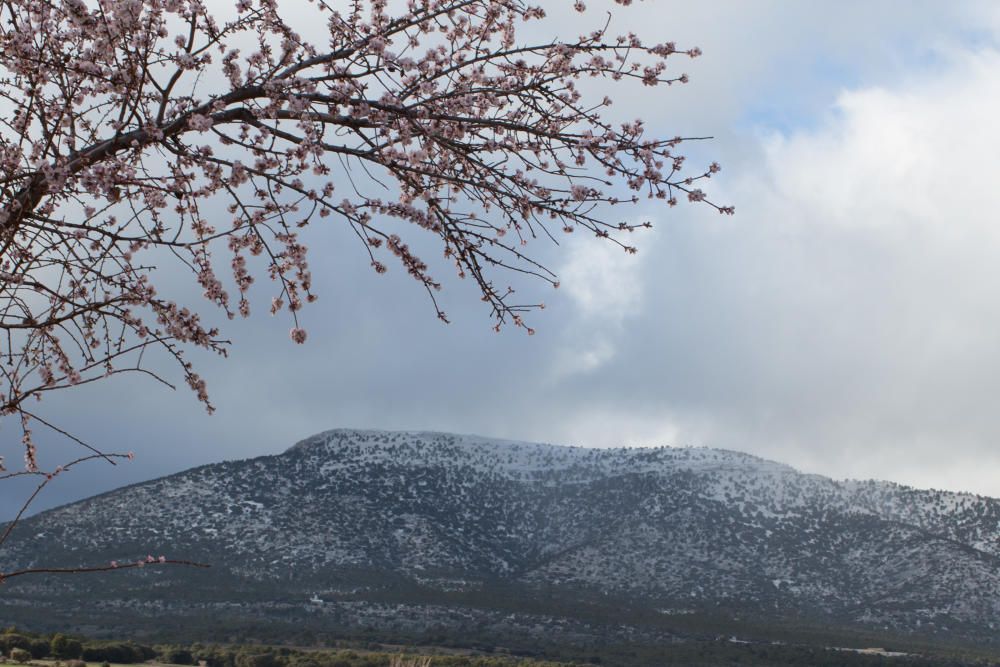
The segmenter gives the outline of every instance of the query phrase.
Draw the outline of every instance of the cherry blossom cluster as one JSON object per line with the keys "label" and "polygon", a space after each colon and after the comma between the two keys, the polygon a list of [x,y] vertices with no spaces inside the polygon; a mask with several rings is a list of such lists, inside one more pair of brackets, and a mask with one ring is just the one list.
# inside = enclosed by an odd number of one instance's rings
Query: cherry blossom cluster
{"label": "cherry blossom cluster", "polygon": [[[376,274],[401,266],[426,290],[440,319],[447,319],[435,300],[442,283],[413,248],[420,235],[435,239],[444,258],[460,277],[474,280],[497,323],[526,328],[524,313],[541,305],[518,302],[503,274],[526,274],[558,286],[557,277],[529,254],[529,241],[582,230],[634,252],[627,233],[649,224],[619,222],[616,207],[649,198],[670,206],[685,198],[731,214],[733,208],[714,205],[699,185],[718,171],[716,163],[699,173],[684,172],[683,137],[652,137],[641,118],[618,124],[605,118],[612,99],[586,95],[590,78],[653,87],[687,82],[672,60],[701,54],[669,43],[647,44],[634,34],[613,35],[606,16],[596,16],[596,30],[570,39],[532,43],[518,38],[524,21],[541,21],[556,2],[586,13],[584,2],[557,0],[538,7],[521,0],[409,0],[397,15],[386,0],[292,3],[244,0],[215,15],[202,0],[37,0],[0,3],[0,333],[3,341],[0,416],[21,416],[26,469],[38,470],[31,422],[39,418],[32,403],[47,393],[125,372],[144,372],[166,383],[156,362],[175,361],[186,383],[211,411],[206,384],[184,355],[192,346],[225,355],[227,343],[198,310],[161,292],[156,270],[188,271],[204,297],[229,318],[250,315],[252,287],[267,276],[271,313],[288,312],[295,344],[307,341],[300,309],[315,298],[303,227],[324,217],[354,234]],[[319,40],[299,32],[303,12],[312,12],[311,26],[326,26]]]}

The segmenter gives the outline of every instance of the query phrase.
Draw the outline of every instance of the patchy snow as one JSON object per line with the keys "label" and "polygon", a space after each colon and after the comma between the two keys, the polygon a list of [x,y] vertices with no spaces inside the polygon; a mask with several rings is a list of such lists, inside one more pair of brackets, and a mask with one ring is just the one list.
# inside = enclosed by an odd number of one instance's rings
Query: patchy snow
{"label": "patchy snow", "polygon": [[1000,618],[1000,501],[967,494],[922,490],[876,481],[835,481],[738,452],[698,448],[643,448],[585,449],[440,433],[335,430],[307,438],[280,455],[207,466],[134,486],[31,518],[23,532],[36,538],[11,545],[10,558],[31,563],[48,542],[58,539],[68,554],[88,552],[110,560],[136,557],[120,551],[120,544],[147,544],[170,555],[223,562],[225,571],[249,581],[280,582],[300,600],[330,599],[351,588],[363,596],[370,582],[350,579],[360,572],[378,582],[390,579],[441,591],[478,591],[486,582],[509,581],[524,587],[566,587],[641,600],[663,613],[713,609],[730,604],[764,610],[809,608],[880,627],[942,628],[956,620],[972,625]]}

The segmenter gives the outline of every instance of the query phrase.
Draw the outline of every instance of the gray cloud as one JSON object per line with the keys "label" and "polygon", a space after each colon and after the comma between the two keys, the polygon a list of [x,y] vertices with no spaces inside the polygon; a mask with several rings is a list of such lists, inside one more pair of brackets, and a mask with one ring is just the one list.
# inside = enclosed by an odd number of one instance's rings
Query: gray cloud
{"label": "gray cloud", "polygon": [[[48,399],[45,411],[73,432],[108,449],[137,451],[137,461],[114,469],[99,464],[54,483],[40,507],[198,464],[280,451],[301,437],[335,426],[446,430],[594,446],[633,444],[708,445],[750,451],[828,475],[885,478],[915,484],[1000,494],[1000,427],[994,397],[1000,395],[1000,324],[996,174],[1000,132],[991,125],[1000,107],[995,39],[1000,22],[986,3],[844,3],[821,9],[813,3],[654,3],[615,12],[621,27],[704,47],[706,56],[684,65],[694,82],[664,91],[631,91],[617,101],[620,114],[649,116],[662,133],[715,134],[716,140],[695,146],[695,161],[718,159],[725,167],[712,189],[739,214],[727,219],[699,206],[632,211],[656,220],[656,230],[636,239],[642,250],[634,259],[608,252],[590,239],[572,239],[562,247],[535,247],[566,283],[560,290],[529,286],[550,307],[533,317],[539,334],[495,333],[470,285],[447,279],[444,305],[455,323],[440,325],[420,288],[399,269],[377,278],[346,234],[319,224],[309,234],[319,302],[305,312],[309,344],[294,347],[288,339],[289,322],[257,312],[246,322],[224,323],[234,345],[231,359],[198,358],[219,411],[209,418],[185,390],[172,394],[138,378],[125,378]],[[15,428],[0,432],[8,461],[20,458]],[[41,441],[52,461],[70,451],[70,445],[48,438]],[[0,490],[4,515],[25,489],[9,485]]]}

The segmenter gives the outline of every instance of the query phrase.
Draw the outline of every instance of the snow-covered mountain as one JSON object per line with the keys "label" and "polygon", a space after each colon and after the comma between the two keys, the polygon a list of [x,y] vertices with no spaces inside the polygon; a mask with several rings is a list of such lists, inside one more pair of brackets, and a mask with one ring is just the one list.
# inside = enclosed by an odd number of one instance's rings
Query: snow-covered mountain
{"label": "snow-covered mountain", "polygon": [[[3,564],[83,564],[153,553],[212,563],[210,572],[158,568],[99,576],[11,581],[0,596],[0,622],[59,623],[78,618],[82,604],[93,627],[109,627],[152,618],[194,623],[287,624],[337,632],[360,628],[417,632],[522,627],[545,634],[551,626],[582,629],[620,614],[636,620],[710,614],[759,619],[805,619],[817,623],[994,641],[1000,630],[1000,500],[973,495],[915,489],[884,482],[835,481],[741,453],[710,449],[646,448],[592,449],[524,443],[439,433],[332,430],[300,442],[280,455],[212,465],[115,491],[29,518],[0,557]],[[674,632],[658,621],[651,632]]]}

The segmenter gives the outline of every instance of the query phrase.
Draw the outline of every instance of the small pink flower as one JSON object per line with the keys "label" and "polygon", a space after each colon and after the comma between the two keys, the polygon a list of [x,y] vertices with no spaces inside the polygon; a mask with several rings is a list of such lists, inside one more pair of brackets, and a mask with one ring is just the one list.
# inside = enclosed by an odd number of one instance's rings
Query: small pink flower
{"label": "small pink flower", "polygon": [[290,336],[293,341],[298,344],[303,344],[306,340],[307,336],[307,332],[303,329],[298,327],[295,327],[290,330]]}
{"label": "small pink flower", "polygon": [[199,114],[193,114],[188,119],[188,127],[195,131],[202,132],[208,131],[212,128],[213,122],[211,118],[205,115]]}

